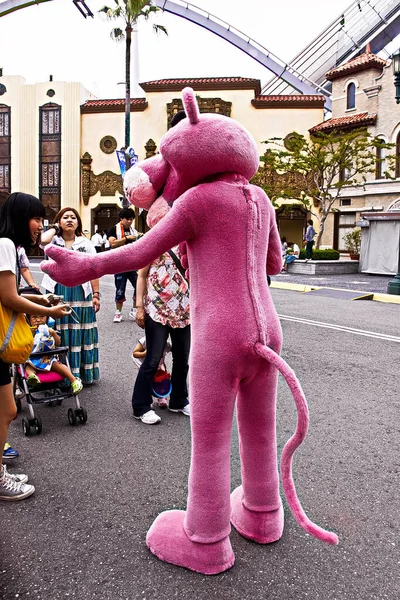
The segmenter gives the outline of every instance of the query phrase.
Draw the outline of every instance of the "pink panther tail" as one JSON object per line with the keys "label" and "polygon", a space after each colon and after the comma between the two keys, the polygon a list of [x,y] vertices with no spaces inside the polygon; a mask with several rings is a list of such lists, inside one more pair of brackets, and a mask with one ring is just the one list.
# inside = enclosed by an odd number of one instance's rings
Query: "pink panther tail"
{"label": "pink panther tail", "polygon": [[320,540],[332,545],[337,545],[339,541],[337,536],[334,532],[330,532],[313,523],[307,516],[304,511],[297,495],[292,475],[292,461],[294,453],[306,437],[308,427],[309,417],[307,402],[304,393],[298,380],[294,372],[284,360],[270,348],[258,342],[255,346],[256,352],[262,357],[274,365],[284,377],[293,395],[298,413],[298,418],[296,430],[294,434],[285,445],[281,457],[281,471],[282,483],[285,495],[291,511],[298,524],[308,533]]}

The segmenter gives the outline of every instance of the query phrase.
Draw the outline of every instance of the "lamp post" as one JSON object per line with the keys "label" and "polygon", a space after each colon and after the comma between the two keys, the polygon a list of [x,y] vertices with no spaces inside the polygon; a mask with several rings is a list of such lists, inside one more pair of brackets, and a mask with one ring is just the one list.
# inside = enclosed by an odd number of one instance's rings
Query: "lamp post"
{"label": "lamp post", "polygon": [[396,103],[400,104],[400,49],[392,55],[392,66],[394,77],[394,83],[396,91],[396,96],[395,94],[396,102]]}
{"label": "lamp post", "polygon": [[[396,103],[399,104],[400,102],[400,49],[392,55],[392,66],[394,77],[394,82],[396,93],[395,92]],[[388,294],[400,295],[400,233],[399,235],[398,262],[398,266],[397,273],[393,279],[389,281],[387,289]]]}

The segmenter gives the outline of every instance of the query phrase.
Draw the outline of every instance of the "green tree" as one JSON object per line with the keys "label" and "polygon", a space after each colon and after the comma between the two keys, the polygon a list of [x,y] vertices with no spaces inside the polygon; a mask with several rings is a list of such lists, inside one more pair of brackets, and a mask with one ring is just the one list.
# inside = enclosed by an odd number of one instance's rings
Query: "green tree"
{"label": "green tree", "polygon": [[[119,42],[125,40],[125,148],[128,148],[130,144],[130,119],[131,81],[130,73],[131,69],[131,38],[133,28],[140,18],[147,20],[151,14],[160,11],[158,7],[151,5],[150,1],[130,0],[114,0],[115,5],[114,8],[106,6],[102,7],[99,12],[104,13],[109,20],[118,20],[124,22],[124,28],[118,27],[113,28],[110,35],[113,40]],[[162,32],[168,35],[165,26],[154,24],[153,28],[156,33]]]}
{"label": "green tree", "polygon": [[[365,128],[348,131],[336,131],[314,135],[309,140],[299,133],[294,133],[284,140],[280,138],[272,138],[263,142],[271,146],[260,159],[263,163],[251,182],[262,187],[275,205],[279,199],[295,199],[301,202],[319,222],[320,226],[316,241],[316,248],[319,248],[326,220],[334,205],[346,192],[346,188],[363,186],[367,179],[367,175],[376,171],[377,165],[385,161],[389,166],[394,159],[393,155],[383,156],[383,152],[394,146],[379,138],[371,136]],[[385,170],[384,177],[393,178],[389,170]]]}

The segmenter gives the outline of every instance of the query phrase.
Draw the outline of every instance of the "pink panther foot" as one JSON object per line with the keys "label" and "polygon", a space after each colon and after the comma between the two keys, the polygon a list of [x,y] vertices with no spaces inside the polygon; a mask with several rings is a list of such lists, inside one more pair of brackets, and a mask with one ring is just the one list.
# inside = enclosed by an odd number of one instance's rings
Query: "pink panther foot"
{"label": "pink panther foot", "polygon": [[212,575],[220,573],[232,567],[234,563],[234,556],[229,537],[215,543],[198,543],[190,540],[184,529],[186,511],[170,510],[162,513],[157,517],[147,533],[146,542],[151,552],[161,560],[179,566],[207,575]]}
{"label": "pink panther foot", "polygon": [[279,540],[282,536],[284,524],[284,514],[282,505],[276,510],[265,512],[257,512],[246,508],[243,501],[243,488],[240,486],[231,493],[231,523],[242,536],[261,544],[271,543]]}

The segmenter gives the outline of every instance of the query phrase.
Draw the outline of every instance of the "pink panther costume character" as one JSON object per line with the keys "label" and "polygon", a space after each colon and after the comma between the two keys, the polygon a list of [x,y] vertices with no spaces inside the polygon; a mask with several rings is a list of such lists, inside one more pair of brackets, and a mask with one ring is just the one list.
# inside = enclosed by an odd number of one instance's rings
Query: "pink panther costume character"
{"label": "pink panther costume character", "polygon": [[[205,574],[218,574],[234,565],[234,556],[229,537],[231,523],[243,536],[261,544],[277,541],[283,533],[284,515],[279,490],[276,435],[276,403],[278,370],[282,373],[291,389],[298,409],[297,431],[282,450],[281,475],[286,499],[296,520],[308,533],[330,544],[338,544],[337,536],[312,523],[305,514],[297,497],[291,473],[292,455],[305,437],[308,425],[308,407],[297,377],[279,355],[282,337],[280,325],[268,287],[266,274],[278,274],[281,269],[281,246],[272,205],[263,191],[248,182],[260,165],[257,148],[249,133],[232,119],[216,114],[200,114],[193,90],[187,87],[182,94],[187,117],[166,133],[160,144],[160,155],[141,162],[128,171],[125,180],[125,192],[132,204],[149,210],[148,221],[152,228],[143,238],[125,248],[98,255],[81,254],[52,246],[45,249],[51,260],[42,263],[42,269],[64,285],[74,286],[106,274],[118,273],[121,269],[136,270],[145,266],[178,243],[186,242],[185,268],[190,267],[192,335],[190,382],[192,450],[187,511],[171,510],[159,514],[146,536],[148,548],[161,560]],[[242,485],[230,493],[230,441],[235,402],[239,429]],[[208,340],[217,340],[214,346]]]}

